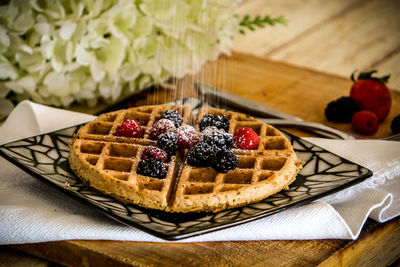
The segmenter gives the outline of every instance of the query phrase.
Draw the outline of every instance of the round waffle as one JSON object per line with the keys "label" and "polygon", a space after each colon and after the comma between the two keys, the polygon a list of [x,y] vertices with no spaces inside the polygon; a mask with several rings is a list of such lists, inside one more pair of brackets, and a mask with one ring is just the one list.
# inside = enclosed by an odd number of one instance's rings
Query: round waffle
{"label": "round waffle", "polygon": [[[244,114],[207,107],[203,106],[195,122],[189,108],[185,106],[169,105],[157,105],[132,108],[103,114],[91,122],[81,128],[71,141],[69,159],[71,169],[85,182],[96,189],[121,201],[136,204],[147,208],[163,210],[170,212],[214,212],[224,209],[240,206],[259,201],[288,187],[294,180],[303,163],[297,157],[290,143],[282,133],[273,127]],[[149,177],[137,174],[137,169],[143,149],[148,145],[157,146],[156,141],[149,139],[149,132],[152,126],[160,117],[163,112],[170,109],[175,109],[182,115],[183,123],[197,125],[204,114],[224,114],[230,121],[229,134],[241,128],[252,128],[258,135],[260,140],[258,148],[254,150],[233,149],[238,158],[238,164],[236,168],[225,173],[219,173],[210,167],[196,167],[188,165],[186,161],[187,150],[181,150],[166,163],[167,175],[164,179]],[[120,137],[114,134],[125,119],[135,119],[142,127],[144,134],[143,138]]]}

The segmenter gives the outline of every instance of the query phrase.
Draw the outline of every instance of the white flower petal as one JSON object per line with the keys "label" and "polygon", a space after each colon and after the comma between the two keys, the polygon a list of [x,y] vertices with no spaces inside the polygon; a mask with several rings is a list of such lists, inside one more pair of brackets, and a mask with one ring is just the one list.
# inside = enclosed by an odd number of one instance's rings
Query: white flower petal
{"label": "white flower petal", "polygon": [[31,55],[24,52],[17,52],[15,56],[15,58],[18,62],[20,67],[27,71],[31,73],[33,73],[40,70],[45,61],[43,57],[42,58],[41,53],[36,52]]}
{"label": "white flower petal", "polygon": [[23,13],[22,13],[18,16],[14,22],[13,27],[14,30],[22,32],[26,32],[29,29],[34,25],[34,20],[31,9],[29,12]]}
{"label": "white flower petal", "polygon": [[73,59],[74,53],[74,44],[71,42],[67,42],[65,50],[65,59],[67,63],[71,63]]}
{"label": "white flower petal", "polygon": [[4,84],[7,88],[16,93],[22,94],[23,93],[23,89],[22,86],[17,83],[18,82],[12,81],[7,81],[9,82],[5,82]]}
{"label": "white flower petal", "polygon": [[117,72],[121,65],[125,57],[125,48],[126,48],[124,43],[123,40],[115,38],[111,38],[110,40],[110,44],[109,46],[96,51],[96,57],[99,61],[103,63],[103,68],[108,72],[114,75]]}
{"label": "white flower petal", "polygon": [[77,48],[76,49],[76,59],[78,63],[84,66],[89,66],[91,62],[94,58],[94,57],[93,53],[86,51],[86,50],[83,46],[78,44]]}
{"label": "white flower petal", "polygon": [[75,31],[77,26],[77,24],[70,21],[66,21],[61,27],[59,33],[60,38],[64,40],[69,40]]}
{"label": "white flower petal", "polygon": [[62,106],[67,107],[71,104],[73,103],[74,99],[72,96],[68,95],[66,96],[64,96],[60,98]]}
{"label": "white flower petal", "polygon": [[139,70],[135,65],[131,64],[127,64],[123,66],[121,70],[121,77],[126,81],[131,81],[135,79],[139,76],[140,72]]}
{"label": "white flower petal", "polygon": [[28,91],[34,91],[36,89],[37,79],[33,76],[26,76],[21,78],[16,82],[22,87],[22,88]]}
{"label": "white flower petal", "polygon": [[106,73],[97,63],[98,62],[95,62],[90,65],[91,75],[94,81],[99,82],[105,77]]}
{"label": "white flower petal", "polygon": [[0,79],[5,80],[9,79],[13,80],[17,78],[18,77],[18,73],[16,68],[4,57],[1,54],[0,57]]}
{"label": "white flower petal", "polygon": [[51,24],[46,22],[43,22],[35,24],[34,28],[39,34],[44,35],[51,36],[49,35],[53,34],[54,29],[54,25]]}
{"label": "white flower petal", "polygon": [[4,53],[8,48],[10,44],[10,38],[8,36],[6,29],[2,26],[0,24],[0,53]]}
{"label": "white flower petal", "polygon": [[33,51],[31,47],[25,44],[23,44],[19,47],[20,49],[20,50],[30,55],[34,54],[33,53]]}
{"label": "white flower petal", "polygon": [[126,0],[89,0],[79,1],[47,0],[43,1],[33,0],[12,0],[7,4],[0,7],[0,79],[7,80],[0,85],[0,99],[4,99],[10,90],[14,91],[17,100],[28,99],[48,104],[67,106],[76,101],[94,106],[100,98],[112,102],[128,91],[140,90],[154,83],[160,83],[171,77],[180,77],[197,72],[206,61],[216,59],[221,52],[229,53],[232,47],[232,38],[238,30],[238,20],[233,16],[235,7],[240,0],[142,0],[138,1]]}
{"label": "white flower petal", "polygon": [[108,98],[111,96],[112,87],[112,83],[107,79],[104,79],[99,85],[99,90],[100,94],[102,97],[107,99]]}
{"label": "white flower petal", "polygon": [[111,92],[111,97],[112,101],[114,101],[118,99],[121,94],[122,90],[122,86],[119,84],[114,84],[114,85]]}
{"label": "white flower petal", "polygon": [[38,3],[38,0],[29,0],[30,5],[32,8],[33,9],[38,12],[42,12],[44,11],[40,6]]}

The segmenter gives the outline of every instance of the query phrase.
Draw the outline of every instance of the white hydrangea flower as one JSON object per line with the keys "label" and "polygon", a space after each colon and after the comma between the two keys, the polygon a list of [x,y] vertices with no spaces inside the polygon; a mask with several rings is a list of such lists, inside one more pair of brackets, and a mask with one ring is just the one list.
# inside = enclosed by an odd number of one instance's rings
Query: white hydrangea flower
{"label": "white hydrangea flower", "polygon": [[36,102],[65,107],[75,102],[94,105],[99,101],[113,102],[125,94],[143,89],[153,84],[161,84],[171,77],[180,77],[197,72],[205,62],[216,59],[220,53],[229,53],[232,46],[232,39],[238,30],[238,22],[233,12],[239,0],[86,0],[82,1],[74,0],[65,1],[59,0],[12,0],[6,5],[0,6],[0,104],[5,106],[0,113],[4,113],[9,110],[11,100],[31,99]]}

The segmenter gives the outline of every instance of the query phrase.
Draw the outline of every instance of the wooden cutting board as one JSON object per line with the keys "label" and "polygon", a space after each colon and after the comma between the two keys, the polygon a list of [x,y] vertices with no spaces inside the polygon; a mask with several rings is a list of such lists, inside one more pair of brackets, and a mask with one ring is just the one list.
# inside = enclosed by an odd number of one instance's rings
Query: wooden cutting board
{"label": "wooden cutting board", "polygon": [[[384,224],[368,220],[360,236],[357,241],[343,240],[266,241],[190,243],[186,244],[172,243],[156,243],[109,241],[65,241],[18,245],[12,247],[65,265],[78,266],[107,266],[114,265],[129,266],[230,266],[332,266],[353,264],[360,265],[365,264],[376,266],[389,264],[400,257],[400,217]],[[161,103],[177,98],[196,95],[192,85],[193,80],[200,80],[284,112],[300,117],[306,120],[322,123],[354,134],[349,124],[337,124],[326,122],[323,111],[328,102],[341,96],[348,95],[351,83],[348,79],[271,61],[266,59],[234,52],[232,57],[221,59],[205,67],[202,72],[195,77],[188,77],[179,82],[176,90],[151,90],[133,97],[113,107],[118,108],[147,104]],[[394,116],[400,114],[400,93],[392,92],[393,106],[388,118],[380,126],[379,130],[372,138],[384,137],[390,135],[390,123]]]}

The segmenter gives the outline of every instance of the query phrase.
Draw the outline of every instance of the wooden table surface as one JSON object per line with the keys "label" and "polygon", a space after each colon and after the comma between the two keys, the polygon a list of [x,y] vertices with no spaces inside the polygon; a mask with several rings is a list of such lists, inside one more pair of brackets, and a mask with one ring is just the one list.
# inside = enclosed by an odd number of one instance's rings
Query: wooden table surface
{"label": "wooden table surface", "polygon": [[[400,89],[400,49],[399,18],[400,0],[338,0],[332,1],[322,0],[244,0],[238,10],[238,14],[262,14],[269,13],[275,15],[285,14],[290,23],[287,27],[279,26],[272,28],[259,29],[255,32],[247,32],[245,36],[238,35],[235,41],[235,50],[263,57],[252,57],[237,52],[234,60],[223,60],[221,64],[215,64],[201,73],[199,77],[240,95],[247,97],[279,110],[313,121],[320,122],[353,133],[349,124],[333,124],[326,121],[322,112],[324,106],[331,100],[347,93],[351,83],[347,78],[354,69],[364,70],[375,68],[382,74],[392,73],[389,85],[394,91]],[[24,251],[50,260],[73,265],[126,263],[141,266],[167,264],[173,265],[178,261],[189,266],[216,266],[283,265],[330,266],[350,264],[384,266],[394,261],[400,254],[400,219],[398,218],[384,224],[368,221],[357,241],[343,240],[268,241],[250,242],[222,242],[190,244],[160,244],[125,242],[97,241],[70,241],[8,247],[0,247],[0,265],[19,266],[55,266],[51,263],[14,250]],[[373,138],[390,135],[389,124],[391,118],[400,113],[400,94],[393,92],[394,105],[389,117],[381,126]],[[160,96],[148,95],[148,101],[163,101],[176,95],[167,92]],[[212,70],[218,65],[230,69],[227,73],[215,75]],[[283,62],[302,67],[298,68],[270,61],[267,59]],[[319,96],[321,101],[307,101]],[[136,103],[148,102],[143,98]],[[82,251],[86,251],[87,255],[82,258]]]}
{"label": "wooden table surface", "polygon": [[[258,266],[266,265],[277,266],[329,266],[353,264],[358,265],[366,263],[383,266],[396,260],[400,255],[400,217],[384,224],[368,221],[365,226],[360,237],[356,241],[346,240],[265,241],[188,243],[189,244],[104,241],[65,241],[18,245],[12,247],[58,263],[75,266],[80,265],[113,265],[154,266],[162,265],[169,266]],[[348,91],[351,82],[347,79],[292,66],[245,54],[236,53],[230,58],[223,58],[218,62],[211,64],[196,78],[272,107],[308,120],[326,123],[323,113],[323,108],[329,100]],[[182,81],[182,90],[175,91],[159,90],[143,93],[122,103],[117,107],[125,107],[150,103],[162,103],[176,97],[192,95],[192,79]],[[382,123],[376,137],[387,136],[390,118],[395,114],[400,113],[400,92],[392,92],[394,106],[387,120]],[[337,128],[346,128],[345,124],[336,124]]]}
{"label": "wooden table surface", "polygon": [[238,35],[235,39],[234,50],[261,56],[265,56],[271,59],[346,77],[349,77],[354,70],[364,70],[377,69],[381,74],[392,73],[389,85],[392,89],[400,90],[400,0],[267,0],[243,0],[238,9],[238,13],[242,16],[246,14],[254,15],[259,14],[271,14],[275,16],[284,14],[289,22],[288,27],[282,26],[268,27],[251,32],[247,31],[245,35]]}

